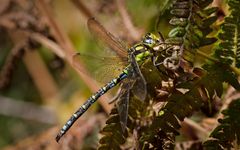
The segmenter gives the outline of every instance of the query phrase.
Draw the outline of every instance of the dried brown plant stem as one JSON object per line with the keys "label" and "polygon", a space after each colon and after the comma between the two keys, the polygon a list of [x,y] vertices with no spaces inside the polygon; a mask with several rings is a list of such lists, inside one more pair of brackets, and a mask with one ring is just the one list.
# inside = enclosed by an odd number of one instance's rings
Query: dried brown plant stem
{"label": "dried brown plant stem", "polygon": [[209,132],[205,129],[199,125],[199,124],[190,119],[186,118],[184,119],[184,123],[185,123],[193,129],[199,133],[201,133],[199,134],[203,136],[202,139],[205,139],[209,134]]}
{"label": "dried brown plant stem", "polygon": [[123,22],[125,26],[128,31],[128,32],[133,40],[138,41],[140,37],[140,35],[138,29],[134,26],[131,18],[126,8],[125,1],[126,0],[116,0],[116,3],[120,14],[122,18]]}
{"label": "dried brown plant stem", "polygon": [[[94,92],[98,90],[99,86],[95,86],[98,85],[92,79],[82,63],[80,61],[82,68],[81,66],[81,70],[79,70],[73,65],[72,60],[72,56],[76,54],[76,53],[73,46],[65,32],[62,30],[55,20],[51,11],[50,10],[49,5],[43,0],[38,0],[37,2],[36,0],[36,5],[40,11],[46,18],[49,24],[50,28],[53,33],[53,34],[57,41],[64,51],[64,52],[66,56],[66,60],[78,73],[83,81],[88,85],[92,92],[93,91]],[[106,94],[102,97],[101,97],[99,101],[102,106],[107,113],[110,113],[112,106],[107,103],[108,102],[103,99],[108,99],[109,95],[108,97]]]}
{"label": "dried brown plant stem", "polygon": [[24,51],[23,60],[27,68],[28,73],[30,74],[45,104],[49,104],[55,100],[55,97],[58,93],[58,89],[57,85],[54,80],[44,63],[42,59],[39,55],[37,51],[33,50],[30,53],[29,47],[31,47],[29,44],[29,32],[20,29],[16,30],[13,30],[9,33],[10,37],[15,45],[22,45],[20,48]]}
{"label": "dried brown plant stem", "polygon": [[20,43],[16,45],[10,50],[10,51],[7,57],[3,66],[0,71],[0,89],[2,89],[8,85],[11,79],[12,73],[15,67],[15,64],[18,58],[20,58],[23,52],[23,48],[25,44],[26,43]]}
{"label": "dried brown plant stem", "polygon": [[87,19],[94,17],[90,10],[79,0],[71,0],[74,5],[78,8]]}
{"label": "dried brown plant stem", "polygon": [[23,60],[26,66],[29,73],[33,79],[33,81],[40,92],[41,97],[45,100],[45,103],[50,103],[49,100],[50,100],[58,94],[58,89],[57,85],[55,81],[48,70],[48,69],[42,59],[37,50],[32,50],[26,49],[23,58]]}
{"label": "dried brown plant stem", "polygon": [[50,50],[59,57],[63,59],[65,59],[66,56],[65,55],[64,51],[58,44],[42,35],[38,33],[32,33],[31,36],[32,39],[37,42],[44,46]]}
{"label": "dried brown plant stem", "polygon": [[219,112],[216,118],[218,118],[216,119],[222,118],[224,117],[222,113],[221,112],[226,109],[227,109],[229,105],[232,101],[240,98],[240,93],[237,91],[231,86],[230,85],[223,99],[223,104],[220,110],[219,111]]}
{"label": "dried brown plant stem", "polygon": [[213,0],[212,5],[213,7],[217,7],[221,8],[222,0]]}

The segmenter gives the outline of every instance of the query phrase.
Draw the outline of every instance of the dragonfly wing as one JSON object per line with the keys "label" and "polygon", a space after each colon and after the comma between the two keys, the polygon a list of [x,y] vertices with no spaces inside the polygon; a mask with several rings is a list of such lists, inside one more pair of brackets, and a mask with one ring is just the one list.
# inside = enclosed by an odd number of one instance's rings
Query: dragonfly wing
{"label": "dragonfly wing", "polygon": [[133,94],[137,97],[137,99],[144,101],[146,97],[147,93],[146,86],[146,82],[144,78],[138,77],[135,81],[135,82],[132,89]]}
{"label": "dragonfly wing", "polygon": [[128,109],[130,94],[130,90],[132,87],[132,82],[130,81],[128,82],[124,82],[122,85],[120,93],[118,99],[117,106],[120,119],[121,127],[122,127],[122,131],[124,132],[127,124],[128,114]]}
{"label": "dragonfly wing", "polygon": [[89,54],[84,54],[76,53],[73,57],[73,65],[79,70],[84,73],[84,71],[81,64],[82,64],[86,65],[91,76],[98,81],[102,83],[105,83],[118,76],[126,66],[128,64],[127,59],[128,58],[120,58],[116,56],[108,57],[97,56]]}
{"label": "dragonfly wing", "polygon": [[114,50],[114,51],[118,56],[123,57],[127,57],[128,53],[127,52],[127,47],[125,46],[115,37],[109,32],[94,18],[90,18],[88,21],[88,27],[90,32],[96,37],[109,47],[110,49]]}
{"label": "dragonfly wing", "polygon": [[147,93],[147,83],[143,75],[142,74],[138,64],[135,59],[135,57],[133,54],[130,59],[131,59],[131,63],[133,67],[134,71],[132,77],[132,78],[136,80],[135,81],[134,85],[132,89],[133,94],[139,99],[143,101],[145,100]]}

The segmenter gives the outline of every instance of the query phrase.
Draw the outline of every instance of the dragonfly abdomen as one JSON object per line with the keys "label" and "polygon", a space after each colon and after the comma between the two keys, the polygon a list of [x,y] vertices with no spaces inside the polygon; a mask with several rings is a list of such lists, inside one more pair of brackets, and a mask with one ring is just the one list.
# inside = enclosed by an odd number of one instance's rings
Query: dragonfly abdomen
{"label": "dragonfly abdomen", "polygon": [[94,103],[103,95],[109,90],[115,86],[121,81],[126,78],[127,78],[128,74],[129,67],[128,69],[128,67],[123,70],[123,72],[116,78],[115,78],[108,83],[104,86],[101,88],[94,94],[78,109],[70,118],[67,122],[62,128],[58,135],[57,134],[56,141],[58,142],[60,139],[68,130],[80,116],[84,114],[90,106]]}

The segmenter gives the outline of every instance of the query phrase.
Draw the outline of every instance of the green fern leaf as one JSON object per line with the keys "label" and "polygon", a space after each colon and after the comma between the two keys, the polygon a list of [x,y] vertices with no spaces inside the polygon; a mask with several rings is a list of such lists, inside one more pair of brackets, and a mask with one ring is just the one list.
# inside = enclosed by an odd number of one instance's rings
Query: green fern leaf
{"label": "green fern leaf", "polygon": [[196,1],[186,0],[177,0],[175,4],[173,6],[173,10],[172,8],[171,13],[174,17],[170,20],[170,25],[171,23],[174,27],[169,33],[169,37],[166,41],[167,43],[171,43],[175,45],[179,45],[179,51],[178,49],[179,56],[183,56],[184,59],[193,64],[197,50],[198,49],[203,46],[212,44],[212,43],[216,42],[216,38],[207,37],[210,32],[213,30],[209,27],[216,21],[217,17],[211,14],[216,13],[217,9],[217,8],[213,7],[209,8],[205,8],[213,1],[211,0],[200,0]]}
{"label": "green fern leaf", "polygon": [[[192,113],[198,110],[203,106],[204,106],[204,102],[203,98],[200,93],[200,89],[207,93],[208,93],[207,97],[211,100],[215,95],[221,97],[223,90],[223,82],[229,83],[238,89],[240,86],[236,77],[227,67],[222,66],[218,64],[207,64],[202,67],[206,70],[199,70],[202,72],[198,75],[191,75],[184,73],[179,74],[179,78],[184,78],[188,76],[189,79],[184,82],[180,80],[174,87],[176,88],[168,98],[167,100],[168,102],[159,112],[156,118],[153,119],[152,123],[148,129],[145,129],[145,134],[143,134],[141,138],[141,142],[150,145],[154,145],[155,140],[165,141],[162,145],[164,147],[174,147],[175,136],[179,135],[178,131],[180,128],[180,122],[184,120],[184,118],[192,115]],[[188,90],[185,94],[177,91],[178,88]],[[157,133],[161,131],[166,136],[159,135]],[[164,144],[168,140],[168,145]],[[210,105],[212,105],[211,102],[213,101],[210,101]]]}
{"label": "green fern leaf", "polygon": [[[186,81],[176,85],[175,84],[176,88],[183,88],[189,90],[187,93],[182,93],[175,90],[173,92],[167,99],[168,103],[160,110],[157,116],[158,117],[153,118],[152,125],[151,123],[150,127],[144,130],[144,133],[140,139],[141,142],[145,144],[145,146],[150,145],[158,146],[155,144],[158,143],[164,149],[173,149],[174,147],[175,136],[179,135],[178,129],[181,127],[179,123],[185,119],[183,118],[190,116],[194,111],[199,110],[203,103],[201,99],[201,97],[198,90],[198,83],[202,81],[200,80],[199,82],[199,78],[195,78],[191,77]],[[178,78],[189,76],[189,74],[184,73]]]}
{"label": "green fern leaf", "polygon": [[214,129],[210,136],[212,138],[203,143],[203,145],[206,150],[210,150],[217,149],[221,150],[225,149],[229,149],[233,148],[233,142],[236,141],[239,146],[240,144],[240,119],[239,115],[240,111],[240,99],[236,100],[235,100],[230,104],[228,109],[223,111],[224,117],[225,115],[224,119],[219,119],[219,121],[220,125]]}
{"label": "green fern leaf", "polygon": [[119,118],[118,112],[116,108],[115,108],[111,110],[110,116],[106,122],[107,125],[103,128],[101,132],[104,136],[99,140],[100,145],[98,149],[100,150],[115,149],[121,149],[120,146],[121,145],[125,143],[127,135],[127,132],[122,133],[122,128],[120,123]]}
{"label": "green fern leaf", "polygon": [[218,36],[221,42],[220,43],[216,49],[215,54],[215,55],[222,63],[226,64],[231,65],[234,67],[240,67],[240,17],[239,13],[240,9],[240,1],[238,0],[229,0],[228,3],[230,12],[229,16],[225,17],[224,22],[221,26],[221,31]]}

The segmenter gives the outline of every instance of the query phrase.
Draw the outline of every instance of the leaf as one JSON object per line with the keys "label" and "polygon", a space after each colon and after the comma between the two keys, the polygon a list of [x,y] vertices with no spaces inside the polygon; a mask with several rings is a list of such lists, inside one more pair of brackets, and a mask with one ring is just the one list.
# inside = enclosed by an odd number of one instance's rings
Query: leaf
{"label": "leaf", "polygon": [[215,55],[220,61],[221,62],[228,65],[239,68],[240,66],[240,17],[239,13],[240,9],[239,7],[240,3],[238,0],[229,0],[228,3],[230,7],[229,10],[230,10],[230,14],[226,17],[225,17],[224,21],[221,25],[221,30],[218,35],[220,42],[218,46],[215,51]]}
{"label": "leaf", "polygon": [[213,15],[217,10],[217,8],[215,7],[211,7],[205,8],[213,1],[211,0],[192,1],[186,0],[176,0],[171,11],[171,13],[173,16],[169,23],[175,27],[169,32],[169,38],[165,40],[167,43],[171,43],[174,45],[179,45],[179,46],[178,55],[180,57],[184,56],[183,57],[186,61],[192,64],[194,62],[197,50],[198,49],[203,46],[209,45],[214,43],[215,41],[216,43],[216,38],[212,37],[208,37],[210,32],[212,32],[211,25],[216,22],[217,16]]}
{"label": "leaf", "polygon": [[122,130],[122,128],[120,122],[118,113],[117,108],[113,108],[110,114],[110,116],[106,122],[107,125],[103,128],[101,132],[104,136],[99,140],[100,145],[98,149],[100,150],[113,149],[117,149],[121,150],[120,145],[125,143],[127,135],[127,132],[123,133]]}
{"label": "leaf", "polygon": [[[161,147],[164,149],[168,149],[169,147],[173,149],[174,146],[175,136],[179,135],[178,129],[179,131],[180,127],[180,122],[184,120],[185,117],[191,116],[191,115],[194,111],[199,110],[203,103],[202,102],[200,94],[199,96],[198,87],[198,83],[201,82],[201,79],[197,78],[193,81],[193,78],[188,78],[190,79],[183,82],[178,85],[174,85],[177,87],[181,87],[189,90],[185,93],[184,94],[176,91],[174,90],[172,94],[167,99],[168,103],[161,109],[160,110],[158,114],[153,120],[150,126],[144,130],[144,133],[140,139],[140,142],[145,143],[150,143],[147,145],[152,145],[157,146],[162,145]],[[186,77],[185,73],[181,74],[181,75]],[[154,144],[159,142],[159,145]],[[161,134],[158,133],[160,132]]]}
{"label": "leaf", "polygon": [[233,142],[236,141],[239,146],[240,142],[240,119],[239,115],[240,111],[240,99],[238,99],[231,102],[228,109],[227,109],[222,112],[224,115],[224,119],[220,119],[219,121],[220,125],[214,129],[210,136],[212,138],[206,141],[205,141],[203,145],[205,149],[217,149],[221,150],[225,149],[229,149],[233,148]]}

